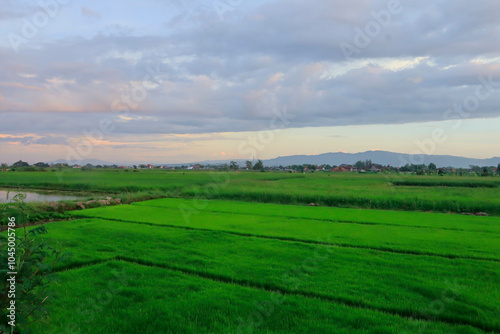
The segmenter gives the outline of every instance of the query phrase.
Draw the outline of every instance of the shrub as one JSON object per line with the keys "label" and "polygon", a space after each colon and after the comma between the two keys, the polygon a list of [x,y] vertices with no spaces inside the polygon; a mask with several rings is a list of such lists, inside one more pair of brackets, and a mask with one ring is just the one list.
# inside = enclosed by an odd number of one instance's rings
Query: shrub
{"label": "shrub", "polygon": [[[52,270],[55,264],[63,260],[65,256],[60,248],[55,248],[42,238],[38,238],[39,235],[47,233],[47,227],[39,226],[28,231],[26,226],[29,218],[27,206],[24,202],[26,195],[21,193],[14,196],[14,202],[0,206],[0,214],[1,218],[10,217],[11,226],[14,222],[17,229],[12,228],[7,234],[0,234],[2,256],[0,258],[0,277],[2,289],[0,296],[0,332],[11,333],[25,333],[30,323],[47,321],[49,314],[45,307],[50,300],[46,289],[53,281]],[[11,320],[6,316],[11,313],[7,309],[11,304],[11,300],[15,300],[15,327],[8,325]],[[15,272],[15,298],[11,298],[10,282],[6,280],[13,276],[8,272]],[[15,247],[10,243],[8,237],[15,240]],[[14,258],[14,263],[9,263],[9,257]]]}

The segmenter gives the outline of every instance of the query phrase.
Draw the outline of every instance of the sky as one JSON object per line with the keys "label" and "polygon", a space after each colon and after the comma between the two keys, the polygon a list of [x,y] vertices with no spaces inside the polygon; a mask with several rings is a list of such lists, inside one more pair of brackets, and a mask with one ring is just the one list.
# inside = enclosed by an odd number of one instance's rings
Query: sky
{"label": "sky", "polygon": [[88,0],[1,0],[0,8],[0,162],[11,163],[21,159],[31,163],[61,159],[76,161],[92,159],[124,163],[176,163],[208,160],[272,158],[285,155],[380,150],[407,153],[444,154],[483,158],[500,156],[500,4],[498,0],[438,0],[434,1],[396,0],[307,0],[217,0],[213,1],[181,0],[104,1]]}

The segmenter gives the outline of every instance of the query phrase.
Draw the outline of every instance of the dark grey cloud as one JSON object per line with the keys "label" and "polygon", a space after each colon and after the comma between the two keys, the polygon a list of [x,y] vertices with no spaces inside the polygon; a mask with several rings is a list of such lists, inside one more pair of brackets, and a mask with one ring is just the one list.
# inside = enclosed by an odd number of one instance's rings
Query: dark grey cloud
{"label": "dark grey cloud", "polygon": [[66,145],[68,144],[68,140],[66,137],[58,136],[44,136],[46,137],[42,137],[36,140],[35,144],[40,145]]}
{"label": "dark grey cloud", "polygon": [[[229,57],[244,54],[260,54],[265,53],[286,61],[343,61],[344,57],[339,47],[342,42],[353,44],[353,40],[356,35],[355,27],[363,30],[368,23],[375,20],[371,13],[386,10],[390,1],[377,0],[373,1],[320,1],[280,0],[261,6],[250,12],[236,11],[232,14],[238,19],[221,21],[215,16],[209,21],[173,34],[177,43],[190,43],[198,54]],[[437,56],[459,57],[499,52],[499,27],[497,18],[500,11],[500,2],[484,1],[477,2],[444,0],[431,3],[401,0],[401,14],[393,15],[388,26],[382,30],[356,58],[418,56],[432,55]]]}
{"label": "dark grey cloud", "polygon": [[14,143],[18,142],[22,144],[27,145],[34,143],[36,140],[36,138],[30,136],[27,136],[23,137],[0,137],[0,142],[7,143]]}

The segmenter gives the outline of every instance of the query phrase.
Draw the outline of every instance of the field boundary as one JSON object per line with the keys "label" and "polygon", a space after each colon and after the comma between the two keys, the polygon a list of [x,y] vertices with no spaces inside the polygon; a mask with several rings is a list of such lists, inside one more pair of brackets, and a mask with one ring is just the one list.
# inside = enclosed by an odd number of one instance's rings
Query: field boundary
{"label": "field boundary", "polygon": [[54,270],[54,273],[68,271],[77,270],[83,268],[95,266],[100,264],[116,262],[124,262],[135,265],[151,267],[169,270],[179,272],[186,275],[193,276],[224,284],[229,284],[254,289],[267,291],[277,293],[284,295],[298,296],[311,299],[317,299],[322,301],[331,302],[349,307],[373,311],[413,320],[417,320],[435,323],[443,323],[453,325],[457,325],[470,326],[485,332],[500,330],[500,327],[490,326],[479,322],[462,319],[456,319],[441,315],[438,317],[430,318],[414,311],[369,305],[365,302],[308,291],[287,289],[274,284],[265,284],[249,280],[232,278],[227,276],[172,265],[155,263],[155,262],[118,255],[110,258],[95,260],[83,263],[77,263]]}
{"label": "field boundary", "polygon": [[[465,232],[484,233],[498,234],[499,233],[494,231],[478,230],[472,230],[456,228],[438,227],[431,226],[413,225],[408,225],[389,223],[365,222],[361,222],[346,220],[338,220],[323,218],[298,217],[294,216],[280,215],[269,215],[256,213],[248,214],[250,213],[232,212],[212,210],[205,208],[203,211],[215,213],[237,215],[257,216],[264,217],[277,217],[301,220],[301,219],[306,220],[337,223],[344,224],[356,224],[360,225],[383,226],[388,226],[410,228],[433,229],[455,231]],[[150,205],[138,204],[137,202],[129,204],[139,207],[147,207],[168,209],[175,210],[175,209],[169,207],[154,205]]]}
{"label": "field boundary", "polygon": [[288,242],[296,242],[308,244],[315,244],[344,248],[364,249],[376,251],[387,252],[398,254],[416,256],[432,256],[454,260],[455,259],[469,260],[486,261],[500,263],[500,259],[494,258],[488,258],[472,256],[462,256],[450,254],[440,254],[428,252],[423,252],[411,250],[399,250],[386,247],[380,247],[357,245],[338,243],[332,243],[316,240],[301,239],[290,237],[271,236],[240,232],[232,231],[211,229],[165,224],[159,224],[126,220],[119,219],[74,215],[75,218],[84,219],[97,219],[120,222],[151,226],[169,228],[210,232],[219,232],[238,236],[277,240]]}
{"label": "field boundary", "polygon": [[477,182],[467,181],[445,181],[432,182],[424,180],[394,180],[390,182],[393,186],[398,186],[405,187],[403,186],[424,187],[445,187],[468,188],[497,188],[500,186],[500,182],[490,180]]}

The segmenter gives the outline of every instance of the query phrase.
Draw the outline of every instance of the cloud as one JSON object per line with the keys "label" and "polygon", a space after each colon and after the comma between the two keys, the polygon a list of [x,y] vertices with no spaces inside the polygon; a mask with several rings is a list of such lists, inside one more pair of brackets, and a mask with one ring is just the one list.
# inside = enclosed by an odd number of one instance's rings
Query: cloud
{"label": "cloud", "polygon": [[14,20],[18,19],[23,18],[34,13],[40,8],[35,5],[21,2],[23,1],[13,0],[2,0],[1,7],[2,5],[2,10],[0,13],[0,21],[5,20]]}
{"label": "cloud", "polygon": [[[343,42],[353,44],[357,28],[363,29],[373,18],[371,12],[387,9],[387,1],[358,1],[354,2],[279,0],[258,2],[237,7],[222,21],[211,6],[198,7],[194,1],[187,7],[177,2],[180,11],[163,20],[144,10],[149,6],[124,5],[118,9],[136,13],[127,23],[118,19],[105,23],[92,22],[83,32],[72,32],[53,23],[52,30],[58,31],[42,42],[33,41],[17,55],[9,48],[0,46],[0,96],[4,96],[0,104],[0,131],[7,133],[31,133],[67,136],[97,129],[103,119],[112,118],[115,134],[187,134],[262,130],[269,126],[275,111],[287,107],[288,113],[295,116],[289,127],[403,123],[442,120],[446,110],[474,93],[479,84],[478,77],[491,77],[500,82],[500,24],[497,19],[500,9],[500,2],[491,0],[473,3],[463,0],[445,0],[433,3],[405,2],[401,14],[393,16],[391,23],[351,60],[346,60],[339,46]],[[475,118],[500,116],[500,95],[495,93],[467,117]],[[81,15],[94,18],[105,12],[105,5],[96,4],[95,11],[81,6]],[[133,101],[121,108],[130,109],[129,115],[114,111],[115,101]],[[143,32],[159,20],[165,30],[152,33]],[[146,95],[134,101],[131,96],[145,91]],[[148,1],[148,4],[161,6],[160,2]]]}
{"label": "cloud", "polygon": [[0,143],[4,142],[5,143],[16,143],[24,145],[67,145],[68,141],[66,137],[58,136],[32,136],[30,135],[22,136],[4,135],[0,134]]}
{"label": "cloud", "polygon": [[84,6],[82,6],[81,9],[81,13],[83,16],[92,18],[99,19],[101,18],[101,15],[97,12],[90,9]]}
{"label": "cloud", "polygon": [[11,143],[15,144],[17,143],[25,145],[33,144],[36,140],[36,138],[31,136],[12,136],[0,135],[0,143]]}
{"label": "cloud", "polygon": [[68,140],[66,137],[56,136],[47,136],[39,138],[38,138],[34,144],[39,145],[68,145]]}
{"label": "cloud", "polygon": [[0,86],[11,87],[24,89],[37,90],[43,90],[43,89],[39,87],[31,86],[24,85],[20,83],[4,83],[0,82]]}

